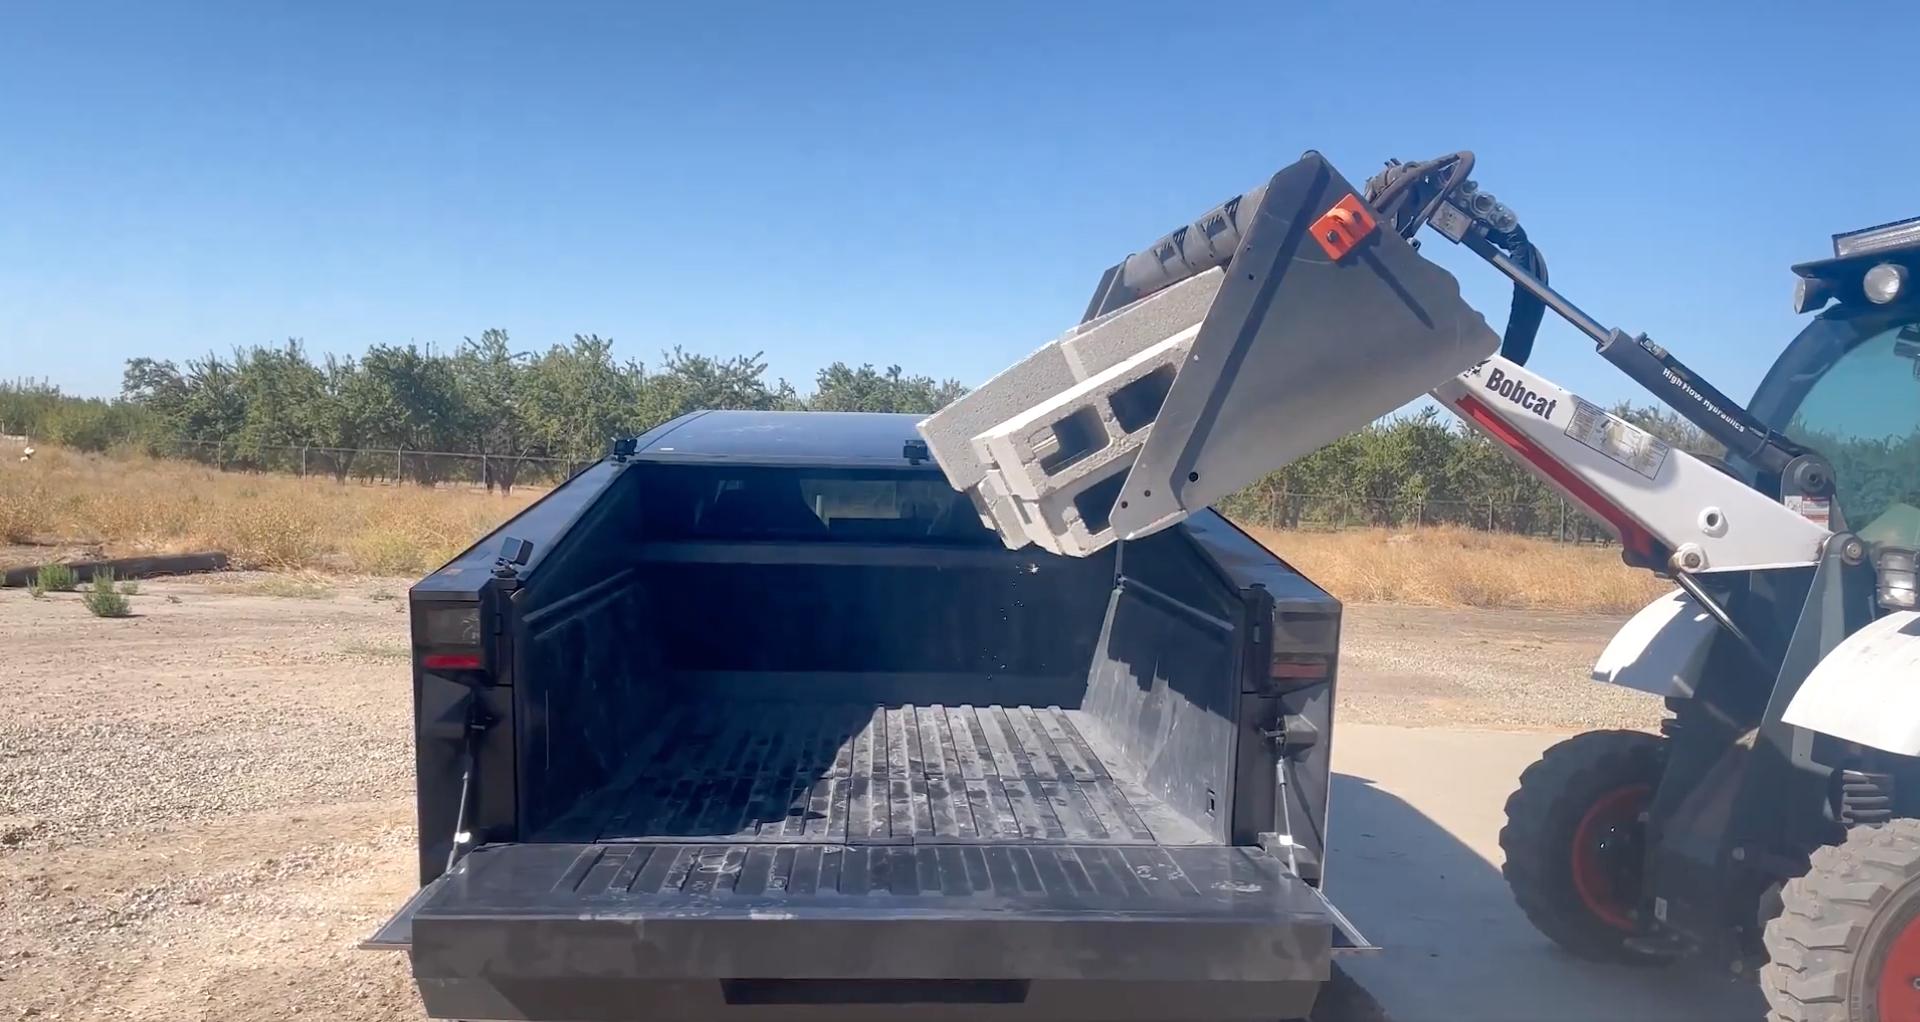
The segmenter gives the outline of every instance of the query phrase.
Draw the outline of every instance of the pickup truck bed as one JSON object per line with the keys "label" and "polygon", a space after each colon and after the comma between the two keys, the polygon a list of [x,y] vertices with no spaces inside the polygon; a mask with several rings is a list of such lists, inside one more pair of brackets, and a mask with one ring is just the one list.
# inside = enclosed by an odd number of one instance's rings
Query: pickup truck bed
{"label": "pickup truck bed", "polygon": [[1217,516],[1082,559],[1006,549],[935,469],[865,453],[836,462],[807,446],[858,449],[839,429],[875,439],[910,435],[910,418],[706,416],[659,433],[629,462],[611,460],[584,472],[501,530],[502,561],[469,553],[414,588],[422,889],[368,944],[404,950],[431,1018],[576,1022],[875,1019],[897,1022],[1267,1022],[1306,1015],[1337,951],[1365,945],[1320,893],[1337,604]]}
{"label": "pickup truck bed", "polygon": [[[744,708],[732,704],[689,702],[661,716],[623,776],[591,795],[534,840],[759,842],[921,845],[1016,841],[1155,846],[1209,844],[1210,837],[1150,794],[1108,742],[1099,722],[1083,711],[1046,707],[770,703]],[[883,857],[875,862],[876,881],[886,876]]]}

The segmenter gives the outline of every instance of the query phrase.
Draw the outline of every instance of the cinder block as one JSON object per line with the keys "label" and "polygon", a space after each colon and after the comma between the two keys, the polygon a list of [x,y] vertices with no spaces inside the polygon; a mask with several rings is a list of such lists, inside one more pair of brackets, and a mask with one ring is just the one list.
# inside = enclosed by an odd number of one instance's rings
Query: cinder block
{"label": "cinder block", "polygon": [[983,519],[998,534],[1009,549],[1021,549],[1032,544],[1053,553],[1060,552],[1058,544],[1052,534],[1034,517],[1033,510],[1009,495],[998,471],[988,468],[979,483],[967,492],[976,497],[976,505],[987,508]]}
{"label": "cinder block", "polygon": [[1215,269],[1180,282],[1167,289],[1087,323],[1062,338],[1060,343],[1079,380],[1084,380],[1128,358],[1150,346],[1204,321],[1225,279],[1224,269]]}
{"label": "cinder block", "polygon": [[1016,550],[1037,542],[1016,503],[1009,495],[997,472],[988,467],[977,482],[966,491],[983,523],[998,534],[1007,548]]}
{"label": "cinder block", "polygon": [[1199,330],[1197,323],[986,431],[972,441],[975,459],[988,467],[995,491],[1004,493],[992,510],[992,525],[1004,535],[1010,519],[1032,540],[1048,550],[1082,555],[1111,541],[1109,518],[1120,489]]}
{"label": "cinder block", "polygon": [[980,460],[971,443],[976,436],[1204,319],[1225,276],[1216,268],[1068,332],[917,425],[937,464],[957,489],[970,490],[985,476],[988,466]]}

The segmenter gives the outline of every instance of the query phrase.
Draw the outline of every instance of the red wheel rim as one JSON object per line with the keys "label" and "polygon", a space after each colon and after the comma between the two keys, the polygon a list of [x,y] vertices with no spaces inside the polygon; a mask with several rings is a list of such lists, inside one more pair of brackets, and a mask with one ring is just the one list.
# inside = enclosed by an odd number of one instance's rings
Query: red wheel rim
{"label": "red wheel rim", "polygon": [[1586,907],[1608,925],[1624,931],[1636,930],[1630,915],[1637,898],[1637,891],[1624,888],[1618,877],[1618,863],[1613,861],[1624,853],[1634,856],[1629,868],[1638,869],[1640,815],[1652,792],[1652,784],[1642,783],[1618,788],[1600,797],[1588,809],[1575,828],[1571,850],[1572,876],[1576,891]]}
{"label": "red wheel rim", "polygon": [[1877,1019],[1881,1022],[1920,1022],[1920,968],[1920,917],[1908,920],[1892,939],[1882,961],[1877,986]]}

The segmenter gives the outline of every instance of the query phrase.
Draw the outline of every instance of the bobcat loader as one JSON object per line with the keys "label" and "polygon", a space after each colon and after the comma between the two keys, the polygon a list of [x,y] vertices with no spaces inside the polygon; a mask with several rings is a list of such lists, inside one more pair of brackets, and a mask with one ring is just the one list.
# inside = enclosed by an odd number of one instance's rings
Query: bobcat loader
{"label": "bobcat loader", "polygon": [[[1080,556],[1154,533],[1425,394],[1452,411],[1615,535],[1626,562],[1672,581],[1673,591],[1632,617],[1603,652],[1592,677],[1665,697],[1669,715],[1658,734],[1601,730],[1562,741],[1527,770],[1507,803],[1503,869],[1517,903],[1545,936],[1589,960],[1651,964],[1687,961],[1736,974],[1756,970],[1776,1020],[1920,1021],[1920,619],[1915,596],[1915,550],[1920,547],[1920,218],[1834,236],[1832,257],[1797,265],[1796,312],[1817,314],[1787,346],[1745,407],[1720,392],[1652,339],[1603,326],[1548,285],[1545,262],[1512,211],[1473,181],[1471,152],[1387,168],[1359,187],[1314,152],[1106,271],[1079,326],[918,425],[933,459],[1007,545]],[[1599,354],[1726,448],[1722,459],[1680,450],[1526,368],[1537,329],[1549,309],[1594,340]],[[1454,277],[1418,253],[1422,229],[1470,249],[1514,283],[1514,301],[1502,335],[1461,299]]]}

